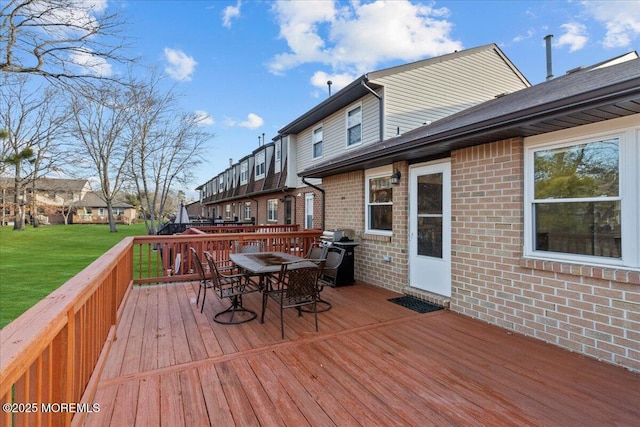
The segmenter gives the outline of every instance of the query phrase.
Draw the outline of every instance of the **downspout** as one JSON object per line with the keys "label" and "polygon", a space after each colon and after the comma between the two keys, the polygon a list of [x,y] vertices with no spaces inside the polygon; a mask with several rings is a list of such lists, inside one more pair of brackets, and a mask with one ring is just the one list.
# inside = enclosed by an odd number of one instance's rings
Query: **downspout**
{"label": "downspout", "polygon": [[361,80],[361,85],[365,88],[379,100],[379,141],[383,141],[383,121],[384,117],[383,110],[383,98],[378,94],[371,88],[366,84],[365,80]]}
{"label": "downspout", "polygon": [[322,201],[321,210],[322,214],[321,229],[324,230],[325,228],[325,190],[306,181],[305,177],[303,175],[302,180],[302,182],[307,185],[321,192],[322,196]]}
{"label": "downspout", "polygon": [[255,218],[253,226],[257,225],[259,216],[258,217],[259,211],[259,204],[258,200],[251,197],[248,197],[248,198],[256,203],[256,213],[254,217]]}

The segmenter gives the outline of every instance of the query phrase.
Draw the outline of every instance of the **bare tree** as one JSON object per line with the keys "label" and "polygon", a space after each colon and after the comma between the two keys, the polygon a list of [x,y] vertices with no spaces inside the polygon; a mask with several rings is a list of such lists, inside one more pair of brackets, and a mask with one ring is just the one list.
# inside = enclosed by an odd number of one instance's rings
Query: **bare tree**
{"label": "bare tree", "polygon": [[7,133],[2,142],[2,149],[0,161],[2,172],[12,168],[11,176],[14,180],[14,211],[16,215],[14,223],[14,230],[23,230],[25,223],[25,207],[27,203],[27,189],[31,184],[32,192],[37,179],[47,174],[61,170],[60,156],[62,141],[64,137],[64,124],[68,117],[64,102],[60,102],[60,93],[56,88],[39,86],[33,87],[29,85],[27,79],[22,76],[16,79],[4,78],[0,91],[0,104],[6,108],[0,109],[0,125]]}
{"label": "bare tree", "polygon": [[132,85],[130,89],[130,103],[136,111],[129,124],[133,150],[130,166],[130,174],[137,188],[137,192],[140,196],[148,233],[155,234],[164,211],[167,200],[174,186],[187,183],[191,177],[191,172],[202,160],[206,142],[212,137],[199,126],[199,119],[196,115],[177,112],[177,98],[173,90],[163,91],[159,88],[160,81],[153,73],[146,82]]}
{"label": "bare tree", "polygon": [[104,9],[107,2],[99,2],[80,0],[7,0],[0,2],[0,72],[38,75],[56,81],[111,78],[110,61],[125,63],[130,61],[123,54],[125,49],[124,38],[120,32],[124,25],[117,14],[108,14]]}
{"label": "bare tree", "polygon": [[130,161],[132,149],[130,142],[130,137],[127,131],[127,126],[134,111],[129,107],[127,91],[120,85],[104,82],[98,87],[85,87],[82,91],[83,95],[74,94],[71,106],[73,118],[71,133],[80,143],[80,148],[76,153],[80,162],[84,159],[89,159],[89,164],[82,165],[92,170],[97,176],[100,182],[101,194],[107,205],[109,223],[111,232],[117,232],[113,210],[113,203],[126,178],[126,168]]}

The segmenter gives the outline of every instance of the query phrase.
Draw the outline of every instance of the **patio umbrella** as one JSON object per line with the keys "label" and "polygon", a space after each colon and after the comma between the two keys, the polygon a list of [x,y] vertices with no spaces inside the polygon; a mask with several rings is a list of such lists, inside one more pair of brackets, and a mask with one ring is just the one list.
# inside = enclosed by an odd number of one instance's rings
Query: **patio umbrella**
{"label": "patio umbrella", "polygon": [[176,223],[181,224],[188,224],[191,222],[190,221],[186,206],[182,203],[181,202],[178,214],[176,218]]}

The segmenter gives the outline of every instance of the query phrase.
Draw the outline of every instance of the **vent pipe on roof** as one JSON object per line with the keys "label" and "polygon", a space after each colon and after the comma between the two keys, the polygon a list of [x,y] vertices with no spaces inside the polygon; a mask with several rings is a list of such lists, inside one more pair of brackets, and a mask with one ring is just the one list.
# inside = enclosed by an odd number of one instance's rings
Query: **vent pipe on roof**
{"label": "vent pipe on roof", "polygon": [[330,80],[327,81],[328,89],[328,94],[330,98],[331,95],[331,89],[332,81]]}
{"label": "vent pipe on roof", "polygon": [[546,36],[545,35],[544,39],[546,43],[546,62],[547,74],[546,79],[547,81],[553,79],[552,66],[552,57],[551,44],[551,40],[553,36],[554,35],[550,34]]}

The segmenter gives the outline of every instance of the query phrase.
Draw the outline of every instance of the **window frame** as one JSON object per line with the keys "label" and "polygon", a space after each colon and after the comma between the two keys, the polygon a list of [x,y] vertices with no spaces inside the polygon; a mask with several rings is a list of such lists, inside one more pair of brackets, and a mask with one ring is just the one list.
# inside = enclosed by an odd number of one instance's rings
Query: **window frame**
{"label": "window frame", "polygon": [[255,178],[256,180],[264,178],[266,173],[266,154],[263,150],[255,155]]}
{"label": "window frame", "polygon": [[[322,158],[323,154],[323,126],[321,125],[314,128],[311,135],[312,143],[311,147],[312,149],[312,158],[317,159]],[[320,141],[316,140],[316,136],[319,132],[320,136]],[[316,153],[317,149],[315,148],[319,146],[319,154]]]}
{"label": "window frame", "polygon": [[268,199],[267,202],[267,221],[270,222],[276,222],[278,221],[277,217],[278,209],[278,199]]}
{"label": "window frame", "polygon": [[[345,137],[346,148],[350,148],[358,146],[363,143],[363,111],[362,106],[363,105],[359,104],[345,111],[345,124],[346,128]],[[350,134],[349,130],[356,126],[360,126],[360,137],[359,141],[355,142],[350,142]],[[358,123],[351,126],[349,126],[350,113],[358,109],[360,113]]]}
{"label": "window frame", "polygon": [[250,220],[251,218],[251,202],[245,202],[244,205],[244,219],[246,220]]}
{"label": "window frame", "polygon": [[368,234],[384,236],[393,236],[393,217],[392,215],[391,230],[373,229],[370,223],[370,206],[392,206],[393,211],[393,183],[390,188],[392,192],[391,197],[391,202],[378,203],[374,202],[372,203],[370,199],[370,182],[372,179],[389,177],[390,178],[393,173],[392,165],[385,166],[371,169],[365,171],[365,195],[364,199],[365,223],[365,233]]}
{"label": "window frame", "polygon": [[[629,118],[611,120],[604,124],[597,124],[526,138],[524,144],[524,199],[523,204],[524,216],[523,257],[598,266],[620,267],[636,269],[640,268],[640,249],[633,247],[640,238],[640,189],[636,184],[640,179],[640,172],[637,166],[640,162],[640,127]],[[602,201],[620,200],[621,258],[617,258],[595,255],[587,255],[559,252],[535,250],[535,217],[534,212],[536,201],[534,191],[534,156],[536,152],[580,145],[617,138],[619,159],[618,167],[619,193],[617,197],[605,197]],[[584,200],[589,201],[601,199],[592,197]],[[584,199],[574,199],[580,201]]]}
{"label": "window frame", "polygon": [[245,161],[240,164],[240,185],[245,185],[248,183],[249,179],[248,166],[249,166],[248,161]]}

